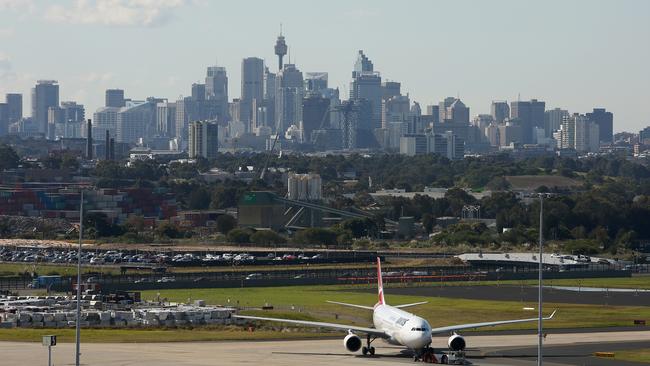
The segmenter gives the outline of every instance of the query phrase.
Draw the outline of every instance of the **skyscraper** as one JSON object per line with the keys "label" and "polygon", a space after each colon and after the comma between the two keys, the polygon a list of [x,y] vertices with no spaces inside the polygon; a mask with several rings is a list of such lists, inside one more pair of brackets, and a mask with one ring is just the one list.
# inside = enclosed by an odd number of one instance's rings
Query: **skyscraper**
{"label": "skyscraper", "polygon": [[579,152],[596,152],[599,148],[599,129],[597,124],[590,121],[587,116],[576,113],[570,116],[564,116],[562,124],[559,131],[555,134],[558,138],[558,147],[562,149],[574,149]]}
{"label": "skyscraper", "polygon": [[381,128],[382,114],[381,112],[382,108],[381,106],[383,93],[381,83],[381,77],[379,73],[374,71],[373,64],[360,49],[358,55],[352,74],[352,81],[350,87],[350,100],[356,100],[363,99],[367,100],[370,105],[371,111],[371,121],[372,129]]}
{"label": "skyscraper", "polygon": [[85,110],[84,106],[73,101],[69,101],[61,103],[60,107],[50,107],[48,110],[48,139],[65,138],[78,138],[82,137],[86,134],[85,115]]}
{"label": "skyscraper", "polygon": [[276,133],[283,133],[292,125],[299,126],[302,116],[302,101],[304,93],[304,85],[302,72],[296,68],[295,64],[285,64],[284,69],[277,74],[276,79],[275,107],[276,119]]}
{"label": "skyscraper", "polygon": [[8,133],[9,119],[9,113],[8,104],[6,103],[0,103],[0,136],[4,136]]}
{"label": "skyscraper", "polygon": [[560,108],[556,108],[554,109],[545,111],[544,116],[544,128],[546,137],[552,137],[552,134],[560,129],[560,127],[565,116],[569,116],[569,112]]}
{"label": "skyscraper", "polygon": [[613,140],[613,115],[611,112],[607,112],[605,108],[594,108],[592,112],[586,114],[587,118],[593,122],[598,126],[599,130],[599,135],[600,141],[607,143],[611,143]]}
{"label": "skyscraper", "polygon": [[535,127],[542,128],[544,127],[544,122],[545,102],[532,99],[529,101],[515,101],[511,102],[511,119],[516,120],[518,124],[522,127],[522,136],[523,140],[522,142],[527,144],[534,143],[533,138],[533,131]]}
{"label": "skyscraper", "polygon": [[93,128],[93,135],[100,136],[108,130],[109,136],[116,136],[117,126],[117,116],[120,110],[120,107],[101,107],[94,113],[92,122]]}
{"label": "skyscraper", "polygon": [[302,112],[303,117],[302,119],[301,128],[303,132],[303,141],[308,142],[312,141],[312,133],[313,131],[321,128],[321,125],[328,125],[328,112],[330,105],[330,100],[315,92],[311,92],[303,99]]}
{"label": "skyscraper", "polygon": [[124,90],[120,89],[107,89],[105,92],[105,107],[115,107],[120,108],[125,106]]}
{"label": "skyscraper", "polygon": [[33,122],[37,127],[39,133],[45,135],[47,134],[48,124],[48,109],[51,107],[58,107],[59,103],[59,86],[56,80],[38,80],[36,85],[32,90],[32,116]]}
{"label": "skyscraper", "polygon": [[120,109],[117,115],[116,139],[118,142],[131,143],[136,143],[142,138],[145,142],[149,139],[155,136],[156,127],[155,114],[155,105],[158,103],[151,103],[148,101],[128,101],[126,106]]}
{"label": "skyscraper", "polygon": [[18,121],[23,118],[23,103],[22,94],[14,93],[7,93],[6,96],[6,102],[8,110],[8,121],[10,124]]}
{"label": "skyscraper", "polygon": [[175,129],[176,123],[175,124],[176,114],[176,103],[174,102],[165,101],[157,103],[156,107],[157,131],[159,136],[171,137],[176,137],[175,134],[176,133]]}
{"label": "skyscraper", "polygon": [[440,102],[439,106],[440,122],[443,123],[456,123],[468,125],[470,113],[469,109],[460,99],[452,97],[447,97],[444,101]]}
{"label": "skyscraper", "polygon": [[496,123],[501,123],[505,120],[510,118],[510,108],[507,101],[492,101],[491,108],[491,113],[492,117]]}
{"label": "skyscraper", "polygon": [[304,82],[305,86],[305,92],[319,92],[328,88],[328,72],[305,72],[305,78]]}
{"label": "skyscraper", "polygon": [[228,79],[225,67],[213,66],[207,67],[207,73],[205,81],[205,91],[207,100],[214,104],[216,109],[217,120],[224,122],[228,120]]}
{"label": "skyscraper", "polygon": [[189,143],[188,156],[191,158],[203,157],[209,159],[216,158],[218,151],[218,127],[217,123],[205,121],[192,121],[189,125]]}
{"label": "skyscraper", "polygon": [[250,123],[252,116],[252,112],[253,100],[257,100],[257,104],[261,103],[263,99],[264,73],[264,62],[262,59],[254,57],[250,57],[242,60],[241,99],[241,106],[240,117],[243,123]]}

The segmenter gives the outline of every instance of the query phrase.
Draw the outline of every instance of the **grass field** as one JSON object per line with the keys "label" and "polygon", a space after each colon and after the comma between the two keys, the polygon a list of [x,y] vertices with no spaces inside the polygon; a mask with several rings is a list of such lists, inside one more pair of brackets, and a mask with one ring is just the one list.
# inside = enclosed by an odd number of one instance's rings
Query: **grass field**
{"label": "grass field", "polygon": [[615,359],[638,362],[648,364],[650,364],[650,348],[644,348],[646,349],[631,350],[623,351],[619,351],[615,352]]}
{"label": "grass field", "polygon": [[[276,309],[263,312],[269,316],[276,316],[275,312],[281,312],[283,316],[296,317],[303,317],[305,313],[310,315],[313,320],[347,322],[367,326],[371,320],[371,312],[362,309],[346,308],[325,302],[329,300],[367,305],[376,303],[376,295],[345,290],[352,288],[341,286],[323,286],[301,287],[289,287],[225,289],[207,289],[147,291],[142,293],[144,299],[152,299],[160,293],[161,298],[166,298],[170,301],[187,302],[188,300],[203,299],[209,304],[236,305],[243,307],[260,307],[264,305],[272,305]],[[433,327],[462,323],[526,317],[535,317],[537,313],[523,310],[524,307],[536,307],[535,303],[439,298],[428,298],[413,296],[387,296],[390,304],[410,303],[421,301],[430,302],[413,308],[413,312],[426,318]],[[559,304],[545,303],[545,309],[558,309],[558,313],[553,321],[547,322],[548,328],[572,328],[622,326],[629,326],[634,319],[650,319],[650,307]],[[497,329],[535,329],[536,323],[502,326]]]}
{"label": "grass field", "polygon": [[[200,298],[210,304],[228,305],[250,308],[242,312],[247,314],[296,319],[333,322],[365,326],[371,325],[371,311],[340,306],[324,302],[330,300],[366,305],[373,305],[376,301],[376,294],[358,292],[359,286],[343,286],[295,286],[287,287],[154,290],[141,292],[143,299],[152,300],[159,298],[172,302],[189,302]],[[192,329],[157,329],[153,330],[135,329],[82,329],[83,340],[89,342],[144,342],[207,341],[251,339],[284,339],[331,336],[340,336],[340,332],[334,333],[322,333],[312,328],[288,328],[276,323],[265,323],[252,333],[240,327],[204,327]],[[426,318],[434,328],[457,323],[468,323],[495,320],[536,317],[536,312],[523,310],[524,307],[535,307],[537,304],[514,301],[493,301],[389,295],[386,300],[391,304],[399,304],[426,301],[430,303],[413,307],[411,311]],[[544,323],[546,328],[571,328],[629,326],[634,319],[650,319],[650,307],[585,305],[545,303],[545,309],[558,309],[557,317]],[[61,342],[74,341],[74,329],[0,329],[0,341],[40,341],[43,334],[58,334]],[[536,322],[517,324],[483,329],[536,329]],[[612,279],[618,285],[635,279]],[[274,310],[252,309],[271,304]]]}

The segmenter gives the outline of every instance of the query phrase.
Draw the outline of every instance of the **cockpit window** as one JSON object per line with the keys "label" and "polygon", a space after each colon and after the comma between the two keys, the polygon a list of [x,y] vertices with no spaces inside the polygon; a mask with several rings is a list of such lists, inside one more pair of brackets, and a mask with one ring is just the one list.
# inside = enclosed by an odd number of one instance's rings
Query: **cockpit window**
{"label": "cockpit window", "polygon": [[427,329],[423,327],[422,328],[416,327],[415,327],[410,330],[412,331],[418,331],[423,332],[427,331]]}

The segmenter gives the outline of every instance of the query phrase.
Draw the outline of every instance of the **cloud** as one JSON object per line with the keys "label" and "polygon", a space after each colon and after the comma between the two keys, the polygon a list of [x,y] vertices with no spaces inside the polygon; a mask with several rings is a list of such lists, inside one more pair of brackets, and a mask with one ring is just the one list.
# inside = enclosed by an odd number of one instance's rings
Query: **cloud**
{"label": "cloud", "polygon": [[58,5],[53,5],[46,9],[44,16],[49,21],[60,23],[85,24],[97,24],[111,26],[136,26],[151,27],[163,25],[173,19],[175,10],[189,3],[194,3],[194,1],[182,0],[77,0],[68,6]]}

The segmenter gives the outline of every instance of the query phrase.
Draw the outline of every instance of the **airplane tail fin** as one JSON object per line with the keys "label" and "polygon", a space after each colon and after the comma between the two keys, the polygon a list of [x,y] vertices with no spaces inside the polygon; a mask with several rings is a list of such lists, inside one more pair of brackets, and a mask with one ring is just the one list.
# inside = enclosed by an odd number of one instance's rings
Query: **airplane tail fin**
{"label": "airplane tail fin", "polygon": [[377,257],[377,272],[378,292],[378,304],[386,304],[384,299],[383,284],[381,268],[381,262],[380,257]]}

